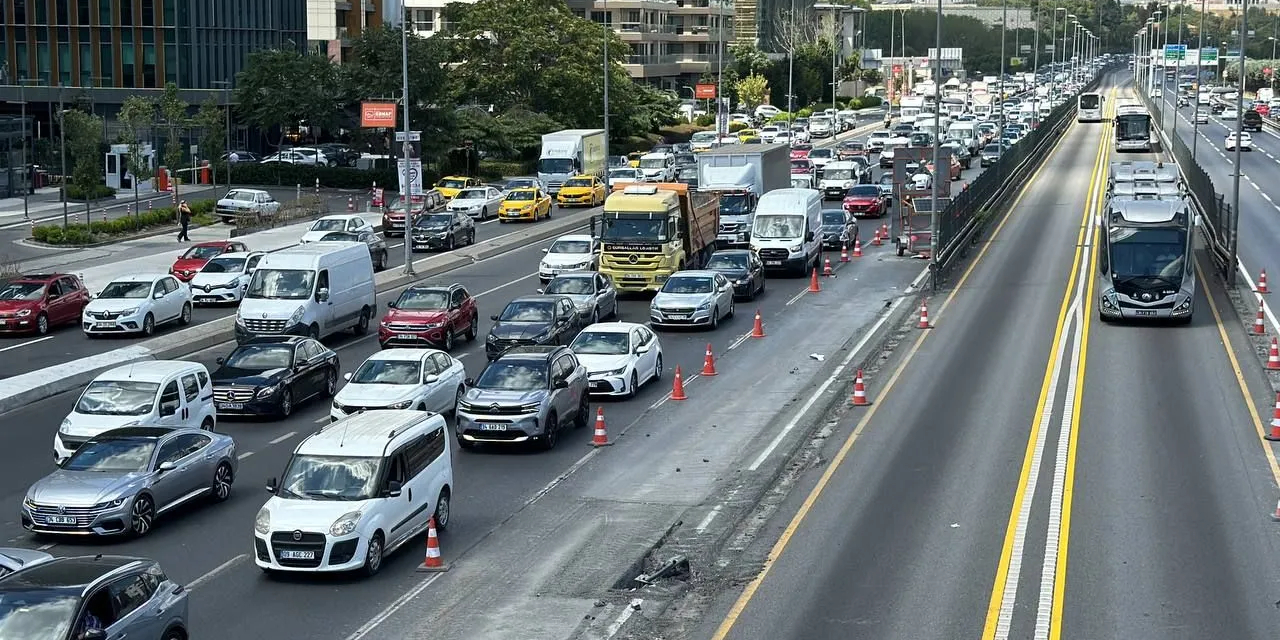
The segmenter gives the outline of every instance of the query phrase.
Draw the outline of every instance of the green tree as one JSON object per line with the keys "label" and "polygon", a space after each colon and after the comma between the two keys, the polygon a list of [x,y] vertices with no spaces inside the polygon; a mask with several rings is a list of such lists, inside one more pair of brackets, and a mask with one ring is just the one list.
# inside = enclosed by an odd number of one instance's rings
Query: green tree
{"label": "green tree", "polygon": [[179,196],[176,174],[183,158],[183,151],[180,133],[189,124],[188,109],[189,105],[181,99],[177,86],[173,83],[166,84],[157,104],[160,119],[166,131],[166,140],[163,157],[173,189],[174,202],[178,202]]}
{"label": "green tree", "polygon": [[276,147],[282,147],[289,129],[305,122],[323,127],[331,126],[338,121],[342,102],[337,66],[322,56],[305,55],[295,51],[271,49],[250,53],[245,68],[237,75],[235,94],[238,113],[243,120],[265,132],[273,131],[277,134]]}
{"label": "green tree", "polygon": [[118,121],[121,126],[121,142],[128,147],[128,163],[126,169],[133,176],[134,208],[135,216],[139,209],[139,182],[151,180],[154,176],[151,159],[144,157],[143,140],[144,136],[148,137],[156,118],[157,106],[149,97],[134,95],[125,98],[117,117]]}
{"label": "green tree", "polygon": [[75,160],[70,179],[70,184],[75,186],[85,197],[85,215],[88,222],[92,196],[98,186],[103,183],[104,175],[101,150],[103,123],[100,117],[77,110],[69,109],[62,112],[60,125],[64,128],[69,154]]}
{"label": "green tree", "polygon": [[198,146],[201,157],[209,162],[212,173],[212,181],[216,191],[217,177],[217,166],[222,156],[226,152],[225,143],[227,132],[226,110],[214,97],[210,96],[203,102],[192,120],[192,124],[199,132]]}
{"label": "green tree", "polygon": [[753,110],[758,106],[764,104],[769,98],[769,82],[764,76],[753,74],[739,80],[736,86],[736,92],[739,102],[745,105],[747,110]]}

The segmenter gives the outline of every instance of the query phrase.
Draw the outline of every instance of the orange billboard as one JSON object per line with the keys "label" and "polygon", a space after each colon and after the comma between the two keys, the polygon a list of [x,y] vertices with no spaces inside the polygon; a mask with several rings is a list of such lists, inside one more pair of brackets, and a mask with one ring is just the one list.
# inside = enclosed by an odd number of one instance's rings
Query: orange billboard
{"label": "orange billboard", "polygon": [[378,128],[385,127],[394,128],[396,124],[396,104],[381,102],[362,102],[361,107],[361,126],[367,128]]}
{"label": "orange billboard", "polygon": [[716,99],[716,84],[695,84],[695,99]]}

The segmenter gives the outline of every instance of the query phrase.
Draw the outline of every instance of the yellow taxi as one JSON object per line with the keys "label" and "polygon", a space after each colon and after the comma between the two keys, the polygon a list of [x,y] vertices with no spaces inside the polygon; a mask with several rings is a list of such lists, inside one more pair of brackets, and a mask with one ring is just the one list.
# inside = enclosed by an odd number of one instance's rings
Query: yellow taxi
{"label": "yellow taxi", "polygon": [[754,129],[741,129],[736,134],[741,144],[747,144],[747,140],[753,138],[758,138],[758,132]]}
{"label": "yellow taxi", "polygon": [[578,175],[566,181],[561,188],[556,198],[560,206],[582,205],[590,207],[602,205],[605,199],[606,192],[604,183],[595,175]]}
{"label": "yellow taxi", "polygon": [[540,187],[527,187],[510,190],[499,208],[499,219],[501,223],[521,220],[536,221],[542,218],[551,216],[552,199]]}
{"label": "yellow taxi", "polygon": [[461,176],[448,176],[443,178],[436,184],[436,188],[445,198],[450,200],[457,196],[460,191],[467,188],[481,186],[481,181],[477,178]]}
{"label": "yellow taxi", "polygon": [[639,168],[640,158],[648,152],[636,151],[637,152],[632,152],[627,155],[628,165],[632,168]]}

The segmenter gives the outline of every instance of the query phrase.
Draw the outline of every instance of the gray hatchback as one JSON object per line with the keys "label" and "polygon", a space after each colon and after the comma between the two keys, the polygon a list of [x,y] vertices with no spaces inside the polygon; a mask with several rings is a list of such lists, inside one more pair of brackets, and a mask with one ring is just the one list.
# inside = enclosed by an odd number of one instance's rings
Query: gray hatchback
{"label": "gray hatchback", "polygon": [[556,446],[560,429],[569,425],[580,429],[589,422],[588,389],[588,372],[569,348],[562,346],[523,346],[508,350],[487,366],[477,380],[467,379],[467,390],[457,406],[456,434],[460,446],[467,450],[478,444],[513,444],[538,441],[545,450]]}

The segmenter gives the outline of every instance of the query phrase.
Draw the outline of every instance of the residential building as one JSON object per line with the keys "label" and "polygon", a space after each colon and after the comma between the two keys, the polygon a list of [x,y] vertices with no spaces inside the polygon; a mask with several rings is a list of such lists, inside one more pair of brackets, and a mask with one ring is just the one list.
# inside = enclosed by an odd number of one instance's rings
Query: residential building
{"label": "residential building", "polygon": [[325,56],[336,62],[344,61],[353,41],[365,29],[382,23],[386,17],[385,9],[392,8],[382,0],[306,0],[306,12],[307,46],[312,53]]}

